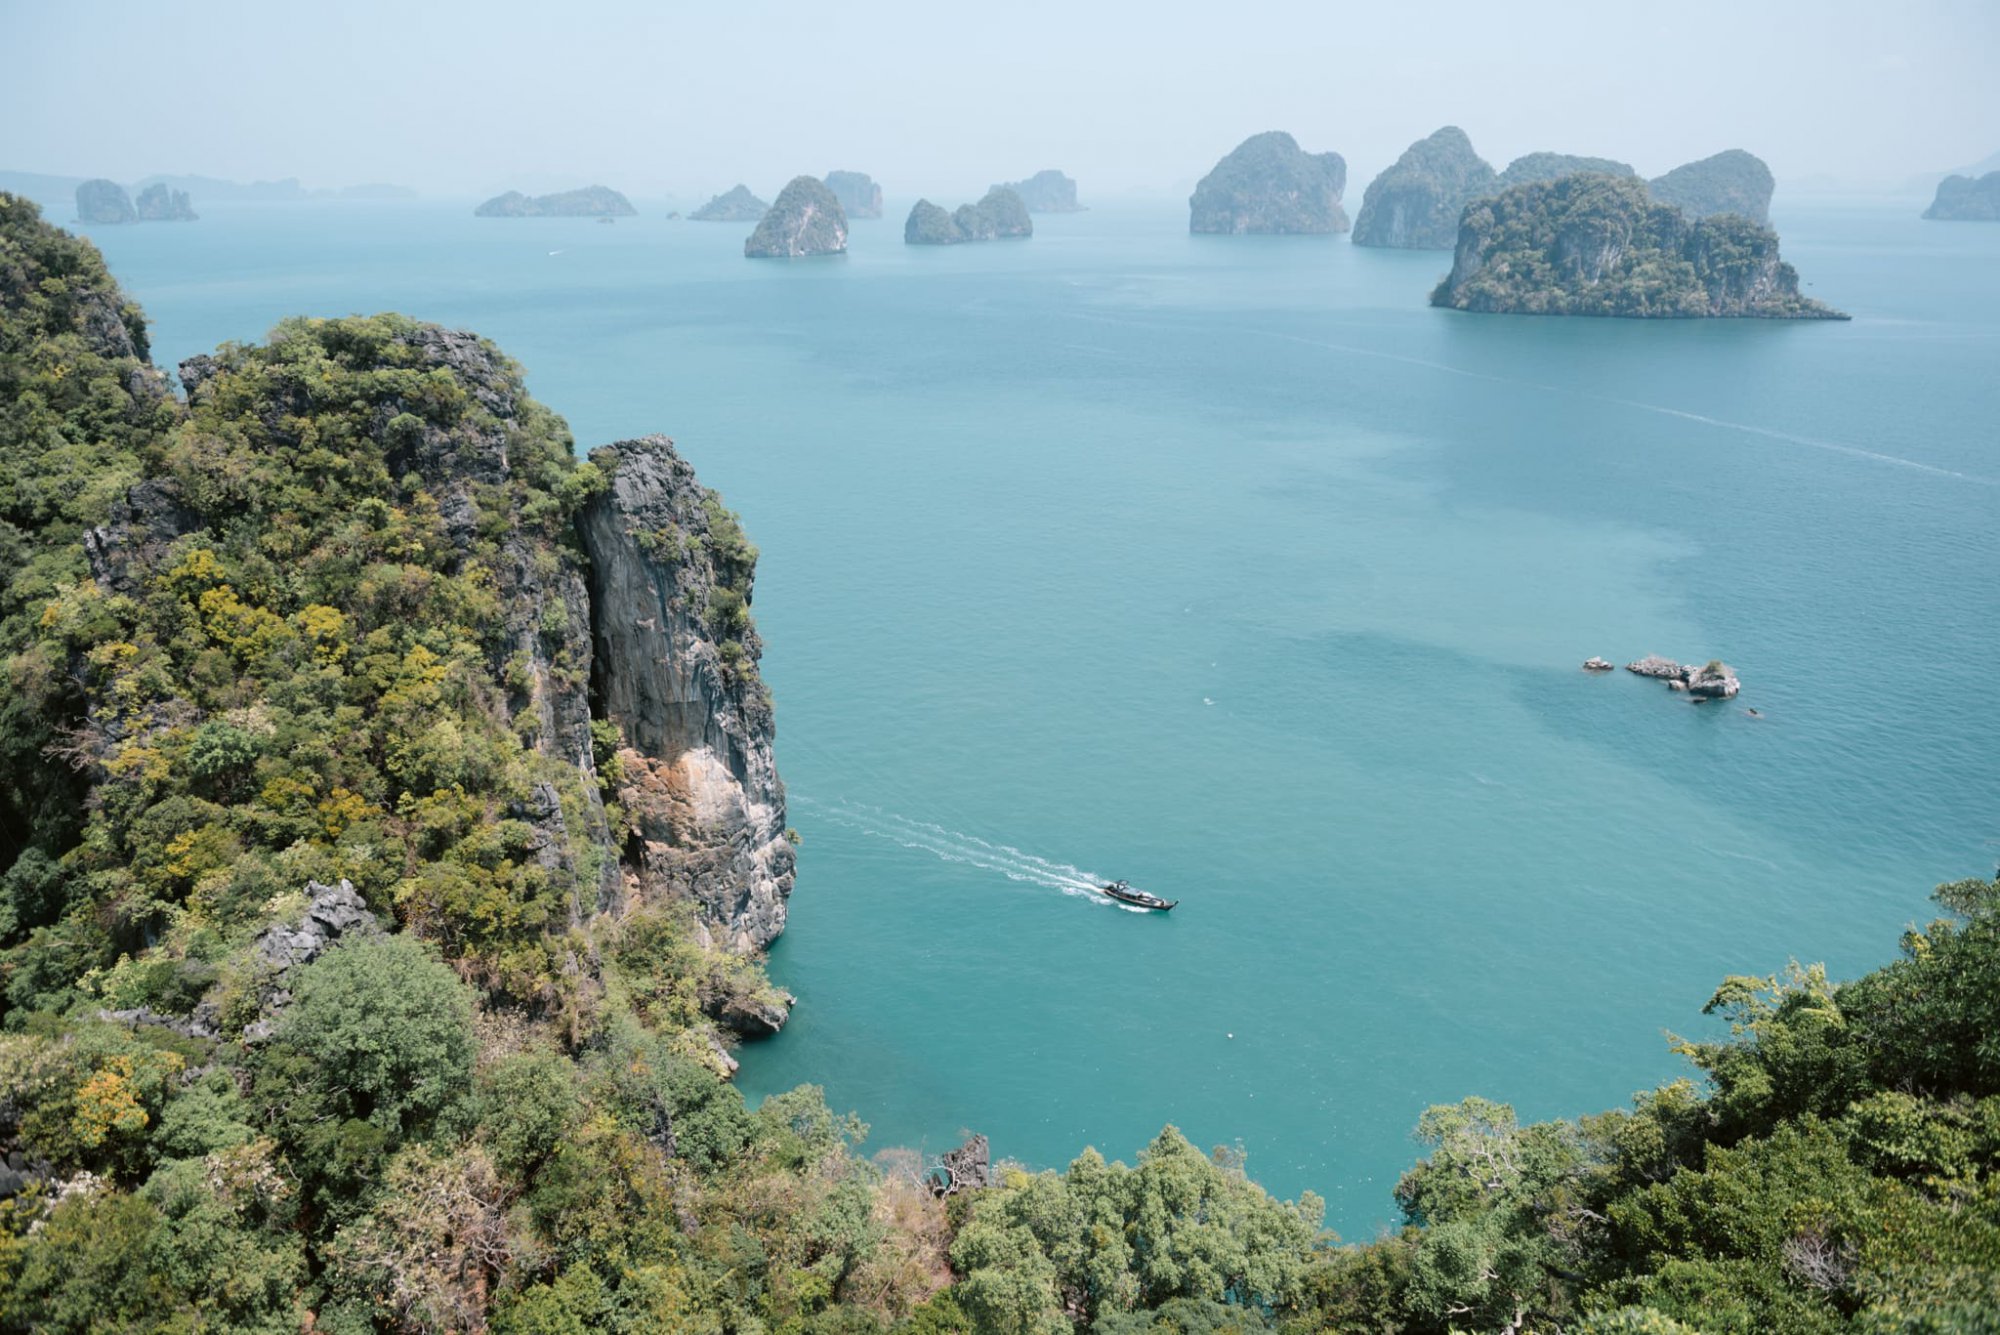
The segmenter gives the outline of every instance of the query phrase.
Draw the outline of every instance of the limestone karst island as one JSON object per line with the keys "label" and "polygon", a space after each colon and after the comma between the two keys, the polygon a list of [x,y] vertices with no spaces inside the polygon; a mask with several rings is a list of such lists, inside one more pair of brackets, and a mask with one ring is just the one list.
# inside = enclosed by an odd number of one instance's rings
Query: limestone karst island
{"label": "limestone karst island", "polygon": [[420,6],[0,4],[0,833],[0,1335],[2000,1335],[2000,716],[1992,690],[2000,523],[2000,205],[1991,77],[2000,13],[1963,1],[1674,9],[1558,4],[918,7],[433,0]]}

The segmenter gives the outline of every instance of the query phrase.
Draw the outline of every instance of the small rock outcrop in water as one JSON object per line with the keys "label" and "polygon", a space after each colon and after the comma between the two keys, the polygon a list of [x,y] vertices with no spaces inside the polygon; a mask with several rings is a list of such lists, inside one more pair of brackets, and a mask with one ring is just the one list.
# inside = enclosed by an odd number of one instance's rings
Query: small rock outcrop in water
{"label": "small rock outcrop in water", "polygon": [[726,193],[715,196],[706,204],[688,215],[690,220],[710,222],[755,222],[760,220],[768,210],[769,206],[750,192],[745,185],[739,184]]}
{"label": "small rock outcrop in water", "polygon": [[477,217],[610,217],[635,216],[637,211],[621,193],[600,185],[594,185],[581,189],[530,198],[518,191],[510,191],[485,202],[474,211]]}
{"label": "small rock outcrop in water", "polygon": [[839,200],[825,183],[809,176],[799,176],[787,185],[743,246],[747,258],[791,258],[844,253],[848,237],[847,219]]}
{"label": "small rock outcrop in water", "polygon": [[111,180],[99,178],[83,182],[75,188],[77,216],[81,222],[92,224],[121,224],[137,222],[138,215],[124,187]]}
{"label": "small rock outcrop in water", "polygon": [[1613,670],[1614,664],[1608,660],[1598,656],[1593,656],[1585,661],[1582,665],[1584,670],[1595,672],[1609,672]]}
{"label": "small rock outcrop in water", "polygon": [[192,207],[189,194],[185,191],[170,189],[165,183],[156,183],[142,190],[136,199],[136,212],[139,221],[191,221],[199,219]]}
{"label": "small rock outcrop in water", "polygon": [[765,947],[783,931],[794,878],[795,850],[785,834],[785,794],[772,757],[772,704],[756,670],[761,644],[748,616],[756,556],[739,525],[664,437],[654,436],[595,449],[590,461],[609,476],[611,486],[580,515],[579,530],[588,557],[595,693],[602,716],[621,730],[623,783],[617,798],[636,830],[622,867],[628,895],[694,899],[712,943],[740,953]]}
{"label": "small rock outcrop in water", "polygon": [[1730,212],[1766,224],[1774,187],[1774,179],[1765,162],[1744,150],[1732,149],[1676,168],[1649,183],[1648,189],[1654,200],[1679,208],[1688,218],[1699,219]]}
{"label": "small rock outcrop in water", "polygon": [[1537,151],[1516,159],[1499,175],[1497,186],[1502,189],[1521,184],[1555,180],[1581,171],[1636,178],[1637,173],[1630,165],[1610,159]]}
{"label": "small rock outcrop in water", "polygon": [[1330,234],[1348,231],[1349,222],[1341,203],[1347,173],[1344,159],[1336,152],[1313,154],[1303,152],[1290,134],[1278,130],[1252,136],[1227,155],[1199,182],[1190,200],[1190,232],[1202,234]]}
{"label": "small rock outcrop in water", "polygon": [[882,217],[882,188],[866,173],[850,171],[830,171],[823,181],[839,202],[848,219],[878,219]]}
{"label": "small rock outcrop in water", "polygon": [[1684,692],[1697,700],[1733,698],[1740,692],[1740,681],[1730,667],[1719,660],[1712,660],[1702,665],[1685,665],[1655,654],[1627,664],[1627,670],[1637,675],[1666,682],[1670,689]]}
{"label": "small rock outcrop in water", "polygon": [[1790,319],[1846,319],[1845,315],[1799,293],[1797,272],[1780,258],[1778,236],[1767,227],[1735,214],[1692,220],[1676,208],[1652,200],[1639,180],[1582,172],[1552,181],[1516,186],[1467,207],[1461,220],[1453,270],[1431,295],[1432,305],[1468,311],[1632,317],[1744,317]]}
{"label": "small rock outcrop in water", "polygon": [[1022,181],[997,185],[991,188],[1010,190],[1019,195],[1030,213],[1062,213],[1082,211],[1083,207],[1077,202],[1077,183],[1059,170],[1046,169]]}
{"label": "small rock outcrop in water", "polygon": [[1922,215],[1924,219],[1956,221],[2000,221],[2000,170],[1977,177],[1951,176],[1939,183],[1934,200]]}
{"label": "small rock outcrop in water", "polygon": [[946,245],[1010,238],[1025,238],[1033,236],[1033,225],[1026,206],[1017,194],[1003,187],[994,187],[977,205],[962,205],[951,214],[924,199],[917,203],[906,221],[905,243],[919,245]]}
{"label": "small rock outcrop in water", "polygon": [[1466,134],[1456,126],[1447,126],[1416,143],[1367,187],[1353,230],[1353,244],[1373,247],[1449,250],[1455,246],[1459,219],[1467,202],[1493,192],[1498,178],[1491,166],[1478,156]]}

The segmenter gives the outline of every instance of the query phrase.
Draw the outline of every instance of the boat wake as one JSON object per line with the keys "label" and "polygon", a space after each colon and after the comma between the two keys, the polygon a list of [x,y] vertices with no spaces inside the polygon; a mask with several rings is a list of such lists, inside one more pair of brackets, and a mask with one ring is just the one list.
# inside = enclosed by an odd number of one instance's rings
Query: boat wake
{"label": "boat wake", "polygon": [[876,808],[850,802],[825,802],[792,793],[789,802],[819,818],[895,844],[933,856],[941,861],[974,867],[1020,883],[1052,889],[1108,907],[1142,913],[1146,910],[1116,903],[1103,895],[1098,888],[1111,879],[1071,864],[1059,862],[932,823],[919,821]]}

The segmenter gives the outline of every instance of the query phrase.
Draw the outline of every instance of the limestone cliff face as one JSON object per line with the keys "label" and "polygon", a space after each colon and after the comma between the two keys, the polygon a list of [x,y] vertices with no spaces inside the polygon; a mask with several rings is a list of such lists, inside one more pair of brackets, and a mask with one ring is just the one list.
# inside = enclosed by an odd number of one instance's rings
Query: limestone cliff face
{"label": "limestone cliff face", "polygon": [[751,258],[794,258],[838,254],[846,250],[848,236],[847,217],[839,199],[824,182],[808,176],[799,176],[788,184],[745,242],[745,256]]}
{"label": "limestone cliff face", "polygon": [[1450,250],[1455,246],[1459,219],[1467,202],[1493,192],[1497,177],[1491,166],[1477,155],[1468,137],[1457,126],[1446,126],[1415,144],[1368,186],[1353,231],[1353,244],[1374,247]]}
{"label": "limestone cliff face", "polygon": [[1977,177],[1958,175],[1948,177],[1939,183],[1933,202],[1922,216],[1929,220],[1966,221],[2000,221],[2000,170]]}
{"label": "limestone cliff face", "polygon": [[756,556],[738,526],[665,437],[655,436],[599,448],[590,458],[610,479],[609,488],[580,515],[579,530],[589,558],[594,652],[592,678],[598,716],[617,725],[622,735],[620,800],[634,829],[620,866],[625,896],[693,899],[712,943],[740,953],[764,948],[784,930],[796,856],[785,832],[785,794],[772,757],[773,709],[755,666],[761,646],[747,616]]}
{"label": "limestone cliff face", "polygon": [[138,215],[127,192],[116,182],[100,178],[82,182],[75,191],[78,218],[81,222],[96,224],[124,224],[138,221]]}

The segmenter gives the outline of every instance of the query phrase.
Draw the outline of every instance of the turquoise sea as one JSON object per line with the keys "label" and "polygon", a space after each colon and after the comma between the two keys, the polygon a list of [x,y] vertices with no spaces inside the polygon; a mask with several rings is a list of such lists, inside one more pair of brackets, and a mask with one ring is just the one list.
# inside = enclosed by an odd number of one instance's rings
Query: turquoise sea
{"label": "turquoise sea", "polygon": [[[1040,218],[1032,242],[906,249],[899,219],[858,223],[846,258],[788,264],[741,259],[744,225],[472,219],[469,204],[208,207],[201,223],[92,232],[153,319],[159,361],[262,335],[281,316],[395,310],[484,332],[525,365],[533,393],[567,416],[582,445],[664,430],[741,514],[763,553],[756,600],[803,859],[790,927],[770,966],[803,999],[784,1034],[741,1055],[752,1096],[811,1080],[874,1126],[874,1143],[945,1148],[976,1128],[1006,1157],[1058,1166],[1088,1143],[1127,1158],[1169,1120],[1203,1144],[1241,1141],[1253,1175],[1284,1195],[1315,1189],[1349,1238],[1383,1223],[1422,1108],[1478,1092],[1539,1118],[1601,1110],[1683,1070],[1661,1031],[1709,1032],[1698,1010],[1722,976],[1820,960],[1845,976],[1887,960],[1935,881],[1991,871],[2000,845],[2000,228],[1919,222],[1915,204],[1797,204],[1779,196],[1776,222],[1812,293],[1854,313],[1852,324],[1659,323],[1464,316],[1424,305],[1448,256],[1359,250],[1343,240],[1189,237],[1176,200]],[[1656,653],[1733,663],[1747,684],[1738,703],[1697,708],[1638,678],[1582,674],[1581,659]],[[1117,875],[1183,902],[1165,918],[1118,910],[1078,888]]]}

